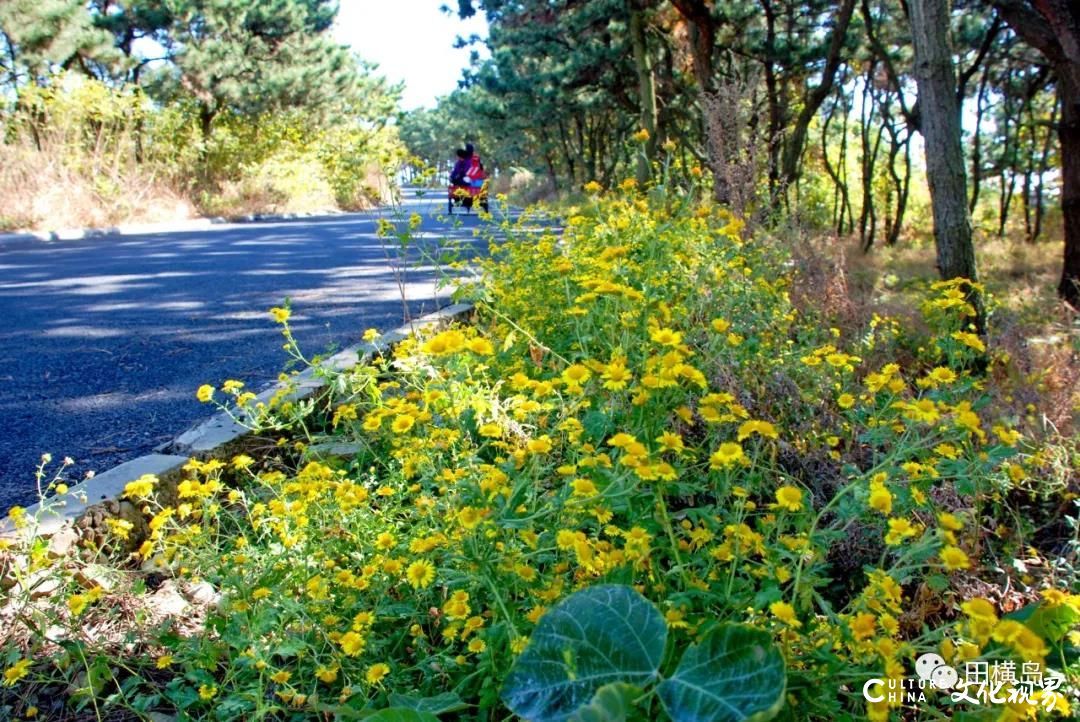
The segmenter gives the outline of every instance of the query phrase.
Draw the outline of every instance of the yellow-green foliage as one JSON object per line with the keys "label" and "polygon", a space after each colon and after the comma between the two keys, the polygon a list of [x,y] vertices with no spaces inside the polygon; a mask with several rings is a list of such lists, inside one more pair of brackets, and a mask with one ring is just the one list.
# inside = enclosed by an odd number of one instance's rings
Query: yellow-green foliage
{"label": "yellow-green foliage", "polygon": [[3,118],[0,174],[1,196],[0,227],[103,225],[136,219],[153,220],[200,212],[225,215],[255,212],[290,212],[364,208],[380,197],[379,183],[400,160],[402,152],[394,129],[348,106],[315,114],[298,110],[253,116],[224,112],[215,119],[208,143],[203,140],[196,104],[181,100],[161,107],[153,105],[136,86],[113,87],[74,75],[60,75],[50,85],[23,87],[13,113]]}
{"label": "yellow-green foliage", "polygon": [[151,219],[190,212],[161,173],[160,155],[156,155],[146,129],[156,114],[148,100],[135,88],[113,89],[98,82],[64,74],[47,87],[29,86],[21,90],[16,111],[3,117],[0,172],[0,227],[104,225],[130,218]]}
{"label": "yellow-green foliage", "polygon": [[[142,508],[150,533],[133,558],[172,576],[209,581],[223,596],[199,632],[140,629],[121,669],[103,665],[125,690],[124,704],[178,708],[194,719],[316,718],[448,693],[478,719],[504,719],[498,688],[544,611],[577,589],[606,581],[633,585],[663,610],[674,646],[686,647],[715,620],[748,623],[772,635],[786,657],[788,719],[902,719],[901,707],[868,703],[860,692],[866,679],[913,677],[914,659],[931,650],[962,670],[966,661],[1037,662],[1077,680],[1063,641],[1076,633],[1075,527],[1054,540],[1033,531],[1040,503],[1075,514],[1075,483],[1062,468],[1062,450],[1043,447],[988,405],[980,365],[1001,363],[969,329],[964,280],[935,285],[923,307],[933,334],[903,366],[890,357],[907,332],[880,317],[853,346],[791,304],[785,253],[765,239],[750,238],[728,212],[658,192],[641,198],[630,181],[609,198],[594,197],[568,216],[562,234],[504,224],[473,296],[481,300],[475,321],[401,343],[390,356],[340,374],[314,410],[279,397],[252,411],[268,425],[292,425],[297,434],[279,442],[288,463],[244,457],[190,464],[176,504],[154,502],[152,478],[130,484],[125,494]],[[52,606],[9,595],[4,601],[63,634],[85,657],[103,647],[85,631],[117,615],[109,595],[131,594],[122,584],[108,591],[79,575],[76,565],[32,553],[19,578],[51,566],[63,584]],[[23,705],[33,703],[35,683],[75,680],[80,670],[50,660],[70,655],[31,633],[20,649],[7,648],[8,676]],[[1008,720],[1035,717],[1041,704],[1067,716],[1074,692],[1068,687],[994,709]],[[239,381],[199,389],[201,400],[256,404]],[[637,719],[662,719],[656,698],[638,700]],[[947,694],[928,689],[924,706],[950,715]],[[273,309],[295,356],[288,308]],[[1027,624],[1004,615],[1030,601]],[[327,441],[352,443],[354,452],[325,451]]]}
{"label": "yellow-green foliage", "polygon": [[230,185],[248,196],[264,197],[273,209],[285,211],[338,208],[353,209],[365,207],[380,197],[372,186],[386,169],[393,168],[402,156],[393,129],[381,127],[365,128],[358,119],[352,123],[321,123],[304,111],[289,111],[252,118],[227,114],[216,120],[207,160],[211,175],[227,186],[224,197],[214,199],[213,193],[207,194],[208,202],[228,205]]}

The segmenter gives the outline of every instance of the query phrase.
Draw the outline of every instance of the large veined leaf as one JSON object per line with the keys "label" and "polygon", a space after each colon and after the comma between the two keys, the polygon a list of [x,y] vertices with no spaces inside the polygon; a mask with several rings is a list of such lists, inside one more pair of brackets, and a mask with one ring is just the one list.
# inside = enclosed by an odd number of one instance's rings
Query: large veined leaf
{"label": "large veined leaf", "polygon": [[596,693],[589,704],[580,708],[570,717],[568,722],[625,722],[633,706],[633,700],[642,694],[639,688],[623,683],[613,683],[602,686]]}
{"label": "large veined leaf", "polygon": [[449,692],[429,697],[416,697],[392,693],[388,696],[391,707],[412,709],[421,712],[425,712],[435,715],[452,712],[459,711],[468,707],[456,693]]}
{"label": "large veined leaf", "polygon": [[517,715],[532,722],[563,722],[580,708],[589,703],[600,688],[615,681],[642,687],[656,678],[666,642],[667,630],[663,617],[654,605],[630,587],[617,585],[598,585],[573,594],[548,611],[540,620],[527,647],[515,662],[502,690],[502,700]]}
{"label": "large veined leaf", "polygon": [[659,684],[658,692],[665,709],[675,722],[737,722],[743,720],[763,721],[773,718],[782,708],[786,682],[786,676],[783,658],[767,633],[745,625],[723,624],[710,631],[700,642],[689,647],[682,658],[673,676]]}
{"label": "large veined leaf", "polygon": [[333,717],[334,720],[363,720],[363,722],[441,722],[434,714],[405,707],[393,707],[375,711],[368,709],[356,709],[343,705],[329,705],[316,702],[316,710],[323,714],[320,719]]}
{"label": "large veined leaf", "polygon": [[365,718],[365,722],[439,722],[438,718],[432,714],[411,709],[398,707],[394,707],[378,711],[373,715]]}

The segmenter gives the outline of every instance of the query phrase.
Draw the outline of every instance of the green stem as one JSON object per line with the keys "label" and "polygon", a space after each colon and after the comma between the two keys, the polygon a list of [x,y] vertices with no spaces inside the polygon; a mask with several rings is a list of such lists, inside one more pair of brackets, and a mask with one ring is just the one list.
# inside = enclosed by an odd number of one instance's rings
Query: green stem
{"label": "green stem", "polygon": [[524,335],[528,339],[567,365],[571,365],[571,362],[555,351],[544,344],[533,335],[521,327],[511,319],[489,304],[482,302],[478,302],[478,306],[482,305],[484,309],[507,323],[513,328]]}
{"label": "green stem", "polygon": [[683,582],[684,588],[689,588],[689,578],[680,555],[678,544],[668,513],[664,497],[662,488],[658,488],[656,495],[657,504],[656,505],[661,517],[661,521],[672,545],[672,551],[679,569],[680,576]]}
{"label": "green stem", "polygon": [[500,611],[506,620],[512,639],[516,639],[521,636],[516,629],[513,620],[494,583],[488,576],[482,577],[490,589]]}

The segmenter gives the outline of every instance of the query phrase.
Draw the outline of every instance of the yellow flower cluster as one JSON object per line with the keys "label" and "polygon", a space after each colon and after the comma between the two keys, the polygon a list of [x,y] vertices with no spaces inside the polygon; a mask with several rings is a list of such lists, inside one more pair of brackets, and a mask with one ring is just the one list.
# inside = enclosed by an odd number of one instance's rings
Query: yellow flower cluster
{"label": "yellow flower cluster", "polygon": [[[475,323],[434,328],[334,377],[324,397],[288,408],[287,394],[265,406],[269,456],[250,450],[229,460],[191,460],[172,495],[151,476],[127,484],[146,526],[119,519],[107,522],[116,549],[136,545],[140,564],[192,584],[205,579],[221,594],[202,635],[161,635],[146,663],[176,677],[195,718],[222,716],[256,699],[286,716],[316,717],[332,707],[371,709],[397,694],[431,698],[452,689],[482,717],[504,716],[493,695],[544,614],[577,588],[618,579],[656,601],[677,644],[687,646],[716,619],[746,622],[773,635],[798,681],[787,697],[805,718],[899,719],[904,710],[867,701],[836,679],[905,679],[919,653],[935,646],[950,664],[996,656],[1052,662],[1055,643],[1041,626],[998,614],[996,603],[971,595],[1008,577],[1045,614],[1064,619],[1080,604],[1032,563],[1026,580],[999,561],[1031,541],[1000,508],[1045,464],[1025,434],[988,404],[968,359],[983,343],[966,324],[969,286],[956,282],[933,288],[925,310],[938,326],[933,339],[890,357],[889,342],[908,330],[880,316],[872,324],[873,343],[848,343],[810,308],[794,307],[783,249],[763,238],[747,243],[739,219],[707,203],[691,208],[625,182],[616,198],[603,198],[598,183],[585,184],[590,197],[570,212],[564,232],[506,226],[493,238]],[[103,591],[68,580],[57,619],[90,622],[107,612]],[[3,683],[14,686],[29,674],[30,663],[13,653]],[[230,379],[217,397],[242,398],[245,385]],[[204,385],[198,398],[213,402],[218,389]],[[274,320],[287,325],[289,309],[275,308]]]}

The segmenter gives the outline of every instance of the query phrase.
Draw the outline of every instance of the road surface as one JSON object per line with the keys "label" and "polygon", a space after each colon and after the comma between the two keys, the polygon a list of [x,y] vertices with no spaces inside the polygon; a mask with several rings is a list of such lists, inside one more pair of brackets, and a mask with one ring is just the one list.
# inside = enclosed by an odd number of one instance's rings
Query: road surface
{"label": "road surface", "polygon": [[[376,235],[377,218],[392,218],[389,210],[366,213],[216,226],[198,231],[103,236],[74,241],[0,240],[0,414],[0,517],[12,505],[36,502],[35,472],[44,451],[54,455],[53,469],[65,455],[76,460],[67,477],[78,482],[88,470],[100,472],[150,451],[213,411],[194,398],[198,385],[238,378],[256,392],[273,381],[286,362],[280,331],[266,311],[290,297],[293,313],[291,324],[303,350],[310,355],[356,342],[367,327],[385,330],[400,325],[404,318],[403,289],[413,317],[447,304],[448,288],[436,292],[435,278],[446,274],[413,250],[403,285],[392,261],[400,251]],[[423,215],[417,245],[429,256],[454,241],[473,254],[487,246],[473,231],[486,225],[475,216],[446,220],[443,200],[407,200],[402,210]]]}

